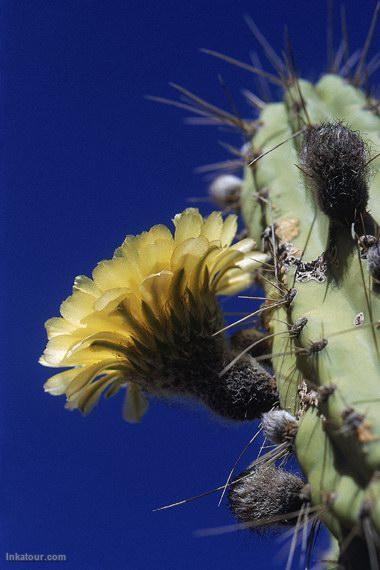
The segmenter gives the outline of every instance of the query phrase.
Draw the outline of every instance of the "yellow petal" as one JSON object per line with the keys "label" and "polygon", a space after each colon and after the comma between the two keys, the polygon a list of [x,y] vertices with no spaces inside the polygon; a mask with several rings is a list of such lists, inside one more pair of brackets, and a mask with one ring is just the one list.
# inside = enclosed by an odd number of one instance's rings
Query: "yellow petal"
{"label": "yellow petal", "polygon": [[130,270],[127,261],[124,257],[116,257],[111,260],[106,260],[99,263],[93,271],[93,278],[97,286],[103,291],[120,287],[130,287]]}
{"label": "yellow petal", "polygon": [[251,286],[253,281],[253,274],[241,273],[241,275],[230,278],[228,274],[224,279],[222,279],[218,285],[218,289],[217,293],[220,295],[227,295],[229,296],[234,295]]}
{"label": "yellow petal", "polygon": [[170,260],[172,255],[174,242],[166,240],[159,240],[154,243],[148,243],[140,250],[140,267],[143,277],[149,276],[151,274],[170,269]]}
{"label": "yellow petal", "polygon": [[61,395],[65,393],[68,386],[74,378],[78,373],[78,368],[73,368],[57,374],[48,379],[48,380],[44,385],[44,390],[52,395]]}
{"label": "yellow petal", "polygon": [[95,406],[104,390],[114,381],[106,377],[104,377],[89,384],[73,395],[67,400],[65,408],[71,410],[79,408],[83,414],[87,415],[92,409]]}
{"label": "yellow petal", "polygon": [[48,340],[56,336],[62,335],[66,335],[72,333],[76,329],[75,325],[60,317],[55,317],[46,321],[45,326],[47,332]]}
{"label": "yellow petal", "polygon": [[83,275],[75,277],[73,289],[78,290],[93,296],[98,297],[101,293],[93,281],[93,280]]}
{"label": "yellow petal", "polygon": [[163,271],[155,275],[151,275],[143,281],[140,287],[143,299],[148,305],[150,304],[159,311],[162,306],[167,303],[169,291],[171,286],[173,276],[173,272],[167,271]]}
{"label": "yellow petal", "polygon": [[123,416],[124,420],[130,423],[138,423],[146,412],[148,408],[148,402],[146,398],[138,385],[130,381],[128,384],[127,392],[125,396],[123,411]]}
{"label": "yellow petal", "polygon": [[189,239],[190,238],[195,238],[199,236],[202,229],[203,219],[198,210],[194,208],[189,208],[180,214],[177,214],[173,220],[175,227],[175,241],[177,244]]}
{"label": "yellow petal", "polygon": [[229,215],[224,222],[223,227],[220,238],[222,246],[230,246],[236,234],[237,230],[237,215]]}
{"label": "yellow petal", "polygon": [[149,241],[149,243],[155,243],[158,241],[162,241],[162,240],[166,241],[171,242],[173,241],[173,237],[171,232],[167,226],[163,225],[159,224],[161,225],[156,225],[151,228],[147,234]]}
{"label": "yellow petal", "polygon": [[171,270],[176,271],[183,267],[188,272],[194,265],[207,251],[209,247],[208,240],[202,236],[197,238],[191,238],[184,241],[177,246],[174,250],[171,261]]}
{"label": "yellow petal", "polygon": [[84,349],[93,348],[93,356],[94,360],[97,359],[96,352],[98,348],[109,352],[108,356],[112,355],[115,359],[119,356],[125,358],[127,353],[128,338],[123,335],[112,332],[101,331],[88,336],[75,343],[66,354],[66,359],[68,359],[79,351],[83,351]]}
{"label": "yellow petal", "polygon": [[75,377],[72,381],[68,386],[66,390],[67,397],[69,398],[84,388],[88,384],[97,376],[101,373],[106,369],[112,367],[112,365],[117,364],[117,361],[113,359],[105,360],[104,361],[95,363],[91,365],[81,369],[77,369],[77,373]]}
{"label": "yellow petal", "polygon": [[208,239],[209,242],[216,241],[214,240],[220,241],[222,231],[223,227],[223,221],[222,217],[221,212],[212,212],[205,220],[202,228],[201,235]]}
{"label": "yellow petal", "polygon": [[151,228],[148,232],[144,232],[137,236],[133,242],[129,241],[129,246],[135,248],[139,255],[139,259],[141,259],[141,254],[145,247],[149,245],[153,245],[160,241],[164,241],[167,243],[173,242],[173,237],[170,231],[166,226],[162,225],[156,225]]}
{"label": "yellow petal", "polygon": [[70,296],[61,304],[60,309],[61,314],[65,319],[71,323],[76,325],[80,325],[82,318],[89,314],[93,310],[94,300],[93,296],[78,290],[75,290],[71,296]]}
{"label": "yellow petal", "polygon": [[102,311],[104,310],[108,312],[115,310],[122,300],[128,296],[130,289],[126,287],[119,288],[110,289],[103,293],[99,299],[95,302],[94,309],[97,311]]}
{"label": "yellow petal", "polygon": [[246,238],[242,240],[231,246],[231,249],[236,250],[237,250],[243,253],[250,252],[255,246],[255,241],[251,238]]}
{"label": "yellow petal", "polygon": [[71,347],[77,343],[77,338],[71,335],[60,335],[52,338],[48,343],[42,356],[39,361],[41,365],[48,366],[57,367],[61,365],[64,361],[65,356]]}
{"label": "yellow petal", "polygon": [[236,265],[236,263],[242,259],[242,254],[238,251],[233,250],[230,248],[223,250],[215,257],[213,265],[210,268],[210,273],[211,279],[218,273],[228,268],[231,268]]}
{"label": "yellow petal", "polygon": [[254,251],[244,257],[244,258],[237,262],[237,266],[246,271],[252,271],[262,266],[262,264],[268,261],[268,257],[265,253]]}

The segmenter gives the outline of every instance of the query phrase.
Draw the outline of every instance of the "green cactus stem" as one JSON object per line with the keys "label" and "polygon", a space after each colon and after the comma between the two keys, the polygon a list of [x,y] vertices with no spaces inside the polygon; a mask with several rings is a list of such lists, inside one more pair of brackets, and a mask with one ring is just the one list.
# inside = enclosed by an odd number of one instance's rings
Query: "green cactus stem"
{"label": "green cactus stem", "polygon": [[[363,546],[374,536],[375,544],[380,534],[380,297],[376,281],[369,270],[366,258],[365,236],[378,243],[377,224],[380,220],[380,172],[375,168],[380,164],[376,159],[362,168],[371,168],[368,178],[368,203],[354,211],[351,220],[335,220],[324,213],[313,186],[319,181],[302,166],[302,155],[309,131],[322,125],[331,130],[341,125],[365,143],[364,159],[369,161],[380,148],[380,117],[373,104],[362,91],[338,75],[327,74],[314,85],[306,81],[293,79],[286,88],[283,102],[265,105],[260,115],[260,125],[252,140],[252,153],[258,158],[246,166],[241,199],[241,210],[249,235],[271,252],[274,269],[266,272],[262,284],[269,298],[284,298],[289,290],[295,289],[296,293],[290,304],[280,304],[263,314],[266,327],[273,336],[272,354],[268,358],[272,363],[278,386],[281,407],[299,418],[299,427],[294,446],[296,457],[311,488],[311,504],[321,507],[320,517],[341,546],[352,536],[349,546],[357,553],[351,557],[352,567],[363,567]],[[341,210],[351,197],[354,184],[345,185]],[[291,334],[300,318],[303,324],[296,335]],[[347,560],[347,552],[342,552],[341,561]]]}

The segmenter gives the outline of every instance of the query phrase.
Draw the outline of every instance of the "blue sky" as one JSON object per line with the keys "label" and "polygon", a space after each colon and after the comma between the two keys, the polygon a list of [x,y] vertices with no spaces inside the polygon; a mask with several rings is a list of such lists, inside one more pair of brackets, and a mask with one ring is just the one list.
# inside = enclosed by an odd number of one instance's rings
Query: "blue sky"
{"label": "blue sky", "polygon": [[[1,385],[1,550],[5,553],[65,553],[69,569],[208,569],[228,570],[243,567],[259,570],[284,567],[286,556],[278,540],[239,532],[211,538],[195,538],[194,530],[233,522],[226,507],[217,508],[216,496],[168,512],[152,513],[153,507],[200,492],[222,482],[237,455],[256,429],[254,424],[235,426],[213,419],[203,408],[155,402],[141,425],[133,426],[122,423],[120,397],[100,404],[88,418],[64,410],[62,400],[45,395],[41,387],[50,373],[36,363],[45,343],[44,320],[57,314],[60,302],[70,293],[74,275],[89,274],[98,260],[111,256],[126,234],[137,233],[154,224],[167,222],[187,205],[186,198],[205,194],[206,180],[193,172],[196,166],[228,157],[217,141],[240,142],[210,128],[184,125],[180,112],[143,99],[146,94],[172,96],[168,83],[174,80],[222,106],[229,107],[218,77],[220,73],[245,116],[249,111],[240,94],[242,87],[258,90],[254,76],[200,54],[199,47],[212,48],[248,61],[249,50],[260,51],[245,23],[243,14],[250,14],[278,51],[282,50],[284,23],[288,23],[299,68],[307,78],[317,78],[326,63],[324,3],[303,0],[165,1],[110,0],[20,1],[5,0],[2,4],[1,37],[3,136],[2,155],[3,209],[2,224],[6,266],[4,285],[3,375]],[[353,49],[362,44],[374,1],[365,9],[352,2],[346,2]]]}

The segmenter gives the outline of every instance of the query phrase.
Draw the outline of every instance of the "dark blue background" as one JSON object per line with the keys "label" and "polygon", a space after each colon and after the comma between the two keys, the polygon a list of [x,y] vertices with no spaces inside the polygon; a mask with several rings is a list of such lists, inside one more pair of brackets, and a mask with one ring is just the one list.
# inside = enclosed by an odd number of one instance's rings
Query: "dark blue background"
{"label": "dark blue background", "polygon": [[[206,411],[154,402],[142,425],[130,426],[121,421],[121,398],[101,403],[87,419],[63,409],[64,400],[45,395],[42,386],[50,371],[36,364],[45,343],[44,320],[57,314],[60,301],[70,293],[74,275],[90,272],[98,260],[109,257],[126,233],[137,233],[156,223],[165,223],[186,205],[186,197],[203,195],[206,182],[192,172],[195,166],[227,157],[216,141],[227,138],[209,127],[183,126],[180,113],[145,100],[144,94],[169,95],[168,81],[176,81],[227,107],[217,76],[220,72],[240,103],[243,116],[249,111],[239,94],[242,87],[257,89],[253,76],[199,54],[198,47],[209,47],[248,60],[248,51],[257,47],[242,17],[248,12],[280,51],[285,23],[289,24],[300,69],[307,77],[316,77],[325,64],[325,11],[320,2],[300,0],[128,1],[9,0],[2,2],[1,47],[2,99],[2,185],[5,190],[4,230],[6,270],[2,283],[5,323],[1,345],[4,351],[1,384],[1,536],[0,567],[6,567],[5,552],[65,553],[69,569],[219,569],[284,567],[286,555],[276,540],[238,532],[213,538],[194,538],[196,528],[227,524],[233,521],[225,507],[218,509],[216,496],[168,512],[152,513],[154,507],[210,488],[223,480],[234,459],[255,429],[254,425],[232,426],[210,418]],[[353,48],[361,44],[374,3],[347,2]]]}

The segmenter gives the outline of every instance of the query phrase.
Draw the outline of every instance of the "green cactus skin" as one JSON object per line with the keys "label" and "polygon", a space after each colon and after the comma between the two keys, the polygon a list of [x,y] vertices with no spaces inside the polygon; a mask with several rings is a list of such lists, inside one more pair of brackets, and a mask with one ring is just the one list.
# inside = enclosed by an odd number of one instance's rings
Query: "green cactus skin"
{"label": "green cactus skin", "polygon": [[[281,407],[300,417],[294,452],[311,487],[312,505],[321,506],[320,517],[340,544],[356,528],[360,536],[363,513],[368,516],[373,530],[380,535],[380,331],[374,324],[380,320],[380,293],[375,290],[364,260],[360,260],[358,246],[350,231],[342,226],[337,235],[337,260],[334,265],[329,262],[325,283],[312,280],[305,282],[295,281],[295,269],[291,267],[288,272],[280,275],[280,281],[289,289],[293,286],[298,292],[290,305],[282,305],[265,313],[265,323],[273,337],[272,360],[278,385]],[[295,137],[245,168],[245,176],[241,199],[241,211],[249,234],[260,244],[264,228],[273,224],[279,228],[289,219],[295,230],[290,242],[303,254],[302,261],[311,262],[326,251],[330,221],[317,205],[304,173],[297,167],[303,134]],[[371,107],[364,93],[338,75],[324,75],[316,85],[300,80],[287,89],[283,102],[266,105],[260,116],[260,126],[252,140],[253,153],[257,156],[274,147],[309,122],[315,126],[323,122],[341,121],[359,134],[369,146],[370,157],[380,150],[380,117]],[[380,160],[373,160],[369,185],[370,195],[368,210],[376,221],[380,223],[380,170],[376,172]],[[303,410],[299,390],[303,380],[310,389],[335,386],[330,396]],[[363,431],[351,430],[344,426],[342,414],[349,406],[364,416]],[[309,319],[297,339],[290,338],[288,330],[301,316]],[[310,349],[312,343],[327,338],[328,346],[313,354],[298,349]],[[263,285],[268,296],[273,298],[276,288],[266,280]],[[354,328],[354,318],[364,312],[364,325]],[[274,274],[266,273],[267,278],[276,283]]]}

